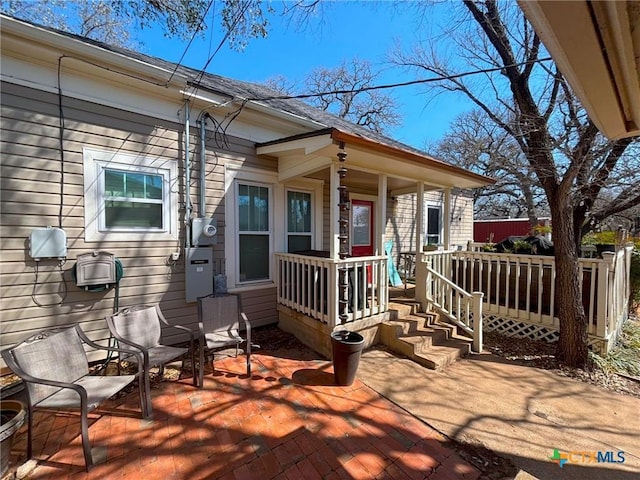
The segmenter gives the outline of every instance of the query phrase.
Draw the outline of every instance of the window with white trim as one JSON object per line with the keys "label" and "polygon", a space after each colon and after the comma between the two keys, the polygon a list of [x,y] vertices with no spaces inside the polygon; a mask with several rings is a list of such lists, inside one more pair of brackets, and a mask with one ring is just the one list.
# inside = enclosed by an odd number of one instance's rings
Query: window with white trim
{"label": "window with white trim", "polygon": [[442,206],[427,206],[426,211],[425,234],[425,240],[427,245],[437,245],[441,243],[442,233]]}
{"label": "window with white trim", "polygon": [[175,160],[130,155],[117,152],[98,151],[84,148],[83,153],[84,162],[85,232],[85,241],[118,240],[177,240],[177,193],[173,192],[171,186],[177,182],[177,164]]}
{"label": "window with white trim", "polygon": [[312,193],[293,190],[287,190],[287,252],[293,253],[312,249],[313,208],[312,201]]}
{"label": "window with white trim", "polygon": [[261,281],[270,279],[271,227],[271,185],[238,181],[236,185],[236,198],[238,234],[238,283]]}

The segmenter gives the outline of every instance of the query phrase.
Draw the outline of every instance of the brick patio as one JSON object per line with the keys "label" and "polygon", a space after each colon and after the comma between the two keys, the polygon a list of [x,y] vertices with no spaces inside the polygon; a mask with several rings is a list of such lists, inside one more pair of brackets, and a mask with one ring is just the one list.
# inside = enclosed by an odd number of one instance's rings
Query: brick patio
{"label": "brick patio", "polygon": [[[78,417],[40,411],[35,418],[34,455],[39,465],[28,475],[29,479],[80,479],[84,478],[149,479],[343,479],[478,479],[481,473],[441,443],[445,440],[441,435],[358,380],[350,387],[335,387],[331,362],[320,359],[311,352],[282,348],[273,352],[259,351],[253,355],[253,376],[244,375],[245,357],[221,356],[216,358],[216,372],[206,371],[204,390],[192,386],[187,379],[156,383],[153,393],[154,418],[149,421],[140,420],[137,390],[110,402],[91,415],[90,433],[96,466],[87,474],[84,469]],[[14,443],[12,458],[14,465],[25,460],[26,434],[24,427]]]}

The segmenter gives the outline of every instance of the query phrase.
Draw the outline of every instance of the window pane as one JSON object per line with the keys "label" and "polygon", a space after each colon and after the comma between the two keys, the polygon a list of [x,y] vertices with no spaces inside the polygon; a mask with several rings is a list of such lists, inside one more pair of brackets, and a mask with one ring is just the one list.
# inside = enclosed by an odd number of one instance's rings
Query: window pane
{"label": "window pane", "polygon": [[238,190],[239,231],[269,231],[269,191],[268,187],[240,184]]}
{"label": "window pane", "polygon": [[249,281],[269,279],[269,235],[240,235],[239,239],[240,245],[240,253],[239,258],[240,270],[239,281]]}
{"label": "window pane", "polygon": [[427,231],[427,235],[439,235],[440,231],[440,209],[436,208],[428,208]]}
{"label": "window pane", "polygon": [[307,235],[288,235],[288,252],[293,253],[303,251],[311,250],[311,236]]}
{"label": "window pane", "polygon": [[115,170],[105,169],[105,195],[112,197],[134,198],[162,200],[163,191],[162,186],[162,176],[140,173],[135,173]]}
{"label": "window pane", "polygon": [[369,206],[359,205],[352,205],[353,213],[353,234],[352,245],[356,246],[361,245],[371,245],[371,240],[370,236],[371,230],[369,219],[370,219]]}
{"label": "window pane", "polygon": [[163,226],[163,204],[153,204],[133,202],[111,201],[105,202],[105,226],[108,228],[122,227],[153,228],[161,229]]}
{"label": "window pane", "polygon": [[311,233],[311,194],[307,193],[288,191],[288,232],[300,232]]}
{"label": "window pane", "polygon": [[431,245],[435,245],[440,243],[441,224],[441,212],[440,208],[433,208],[429,207],[427,210],[427,229],[426,236],[427,244]]}
{"label": "window pane", "polygon": [[426,240],[427,238],[427,245],[436,245],[440,243],[440,239],[439,235],[427,235]]}

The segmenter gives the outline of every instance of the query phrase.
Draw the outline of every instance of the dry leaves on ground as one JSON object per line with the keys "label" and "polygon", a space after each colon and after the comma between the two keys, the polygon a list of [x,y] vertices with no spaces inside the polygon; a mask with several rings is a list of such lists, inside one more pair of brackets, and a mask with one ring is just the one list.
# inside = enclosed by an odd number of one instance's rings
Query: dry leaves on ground
{"label": "dry leaves on ground", "polygon": [[556,357],[556,345],[550,343],[522,338],[512,338],[493,332],[486,332],[484,336],[484,349],[507,360],[533,367],[552,371],[558,375],[572,378],[604,388],[618,393],[640,397],[640,381],[614,373],[606,373],[596,368],[586,369],[578,369],[569,367],[560,363]]}

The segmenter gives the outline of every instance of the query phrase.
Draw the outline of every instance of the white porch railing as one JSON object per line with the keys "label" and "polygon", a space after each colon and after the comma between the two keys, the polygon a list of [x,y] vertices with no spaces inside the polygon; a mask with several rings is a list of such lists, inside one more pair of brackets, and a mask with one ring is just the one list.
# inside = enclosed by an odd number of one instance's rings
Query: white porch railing
{"label": "white porch railing", "polygon": [[[473,336],[473,343],[472,347],[474,352],[481,352],[483,347],[483,293],[479,291],[471,293],[452,281],[452,271],[454,251],[436,251],[432,252],[424,252],[421,257],[421,262],[424,266],[426,274],[424,289],[416,288],[416,297],[425,296],[417,300],[426,303],[448,319],[452,323],[454,323]],[[425,276],[418,272],[423,269],[417,267],[417,282]]]}
{"label": "white porch railing", "polygon": [[388,273],[386,256],[355,257],[343,260],[339,260],[289,253],[277,253],[275,257],[277,270],[277,295],[278,303],[325,323],[331,328],[340,325],[338,297],[338,271],[340,267],[348,268],[349,300],[347,323],[384,313],[388,310]]}
{"label": "white porch railing", "polygon": [[[484,292],[482,313],[486,316],[511,322],[504,333],[532,332],[531,325],[536,326],[534,334],[547,340],[556,339],[561,320],[556,316],[556,296],[560,293],[555,290],[555,262],[553,257],[496,253],[473,251],[438,251],[423,253],[421,261],[428,262],[433,270],[465,292],[472,291]],[[604,252],[603,259],[589,258],[580,259],[580,282],[590,338],[600,352],[609,350],[628,315],[627,304],[630,292],[629,275],[632,247],[625,247],[614,253]],[[464,322],[465,305],[456,303],[448,286],[440,279],[432,289],[443,291],[427,301],[458,317],[462,308],[463,318],[456,320]],[[427,285],[434,283],[430,278],[424,278]]]}

